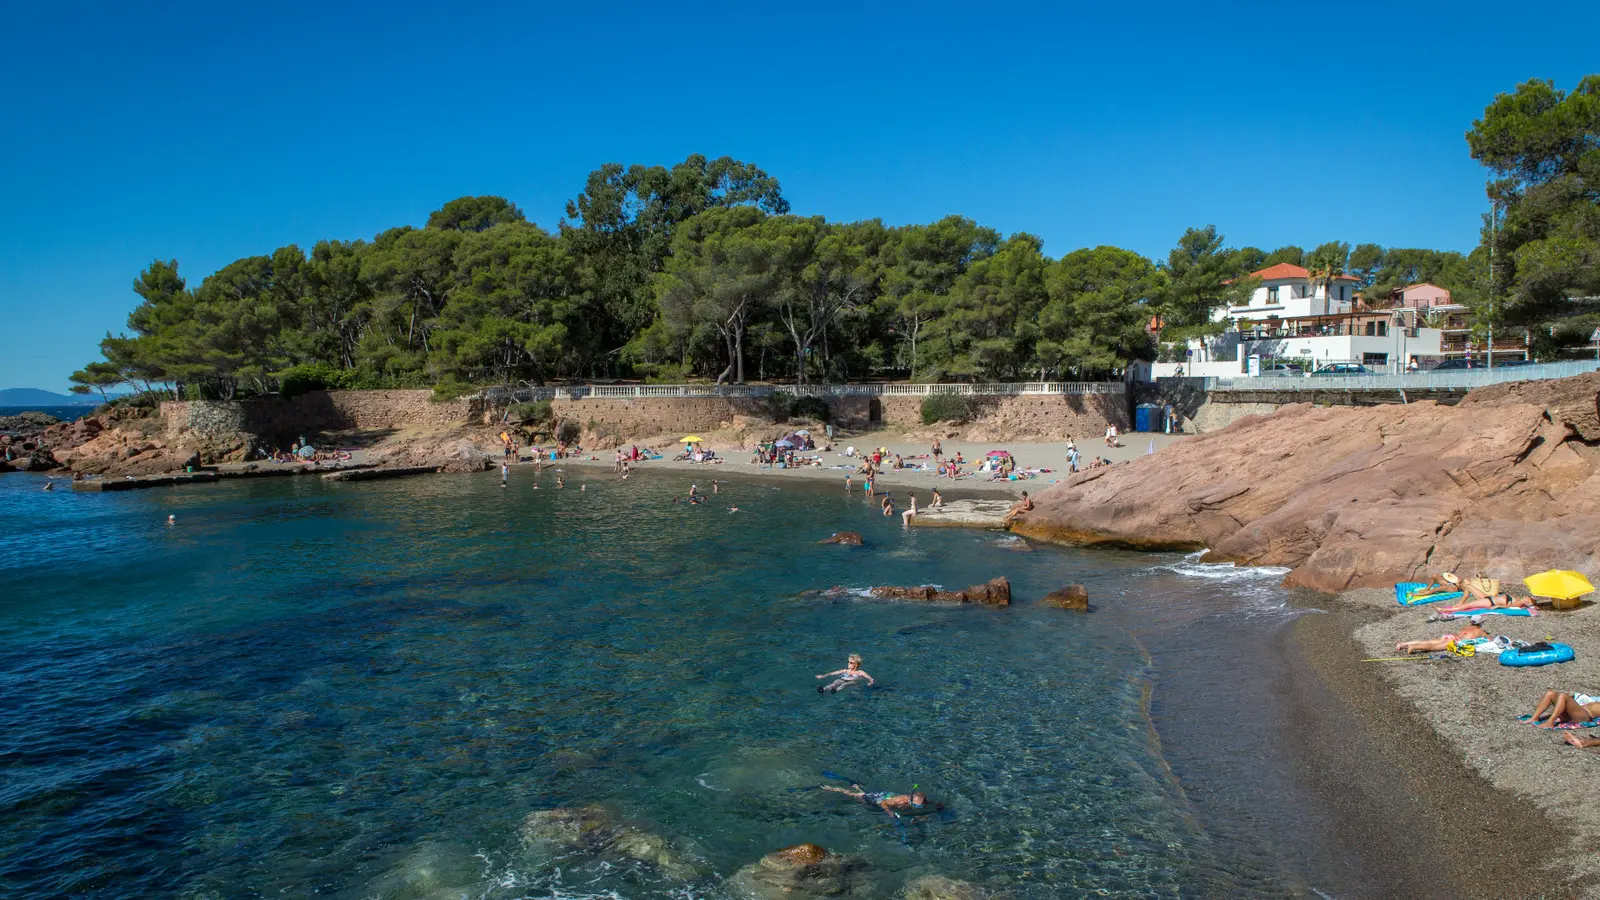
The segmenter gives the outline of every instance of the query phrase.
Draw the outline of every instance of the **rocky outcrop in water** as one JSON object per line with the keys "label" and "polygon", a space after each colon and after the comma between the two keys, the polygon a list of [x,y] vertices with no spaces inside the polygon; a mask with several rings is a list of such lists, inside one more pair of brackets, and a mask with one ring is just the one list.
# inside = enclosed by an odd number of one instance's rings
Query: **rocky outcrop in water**
{"label": "rocky outcrop in water", "polygon": [[863,538],[859,533],[851,531],[842,531],[834,534],[828,538],[823,539],[817,542],[823,544],[834,544],[852,546],[863,546]]}
{"label": "rocky outcrop in water", "polygon": [[904,900],[1001,900],[998,896],[970,883],[937,875],[925,875],[906,884],[900,896]]}
{"label": "rocky outcrop in water", "polygon": [[728,883],[732,895],[749,900],[808,900],[812,898],[865,897],[873,895],[865,861],[855,857],[835,854],[816,844],[801,844],[767,854],[758,861],[739,869]]}
{"label": "rocky outcrop in water", "polygon": [[698,867],[692,856],[673,845],[670,841],[638,825],[624,821],[615,812],[601,805],[535,811],[524,818],[518,832],[524,848],[530,850],[558,850],[575,851],[593,855],[626,858],[654,865],[671,878],[690,880],[698,875]]}
{"label": "rocky outcrop in water", "polygon": [[1047,595],[1040,601],[1040,605],[1049,607],[1073,610],[1088,611],[1088,592],[1083,584],[1069,584]]}
{"label": "rocky outcrop in water", "polygon": [[384,468],[428,467],[444,472],[475,472],[486,471],[497,466],[497,458],[484,451],[474,442],[457,434],[444,434],[397,440],[374,449],[367,459]]}
{"label": "rocky outcrop in water", "polygon": [[1271,415],[1245,418],[1128,464],[1082,472],[1039,494],[1035,509],[1013,525],[1013,531],[1044,540],[1155,549],[1212,549],[1208,560],[1292,567],[1286,583],[1330,591],[1362,586],[1379,587],[1444,570],[1480,572],[1515,582],[1524,574],[1554,567],[1600,573],[1600,373],[1558,380],[1521,382],[1474,390],[1455,408],[1426,401],[1364,408],[1288,406]]}
{"label": "rocky outcrop in water", "polygon": [[988,582],[958,591],[946,591],[933,586],[903,587],[884,586],[871,588],[870,594],[876,598],[941,602],[975,603],[1000,606],[1010,605],[1011,591],[1008,579],[1000,576]]}

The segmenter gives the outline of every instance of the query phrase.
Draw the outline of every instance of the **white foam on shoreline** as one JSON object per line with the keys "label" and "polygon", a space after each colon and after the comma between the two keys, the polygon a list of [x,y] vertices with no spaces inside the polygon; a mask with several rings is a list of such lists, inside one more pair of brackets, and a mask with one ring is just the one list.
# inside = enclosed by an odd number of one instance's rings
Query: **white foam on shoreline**
{"label": "white foam on shoreline", "polygon": [[1217,580],[1242,581],[1280,580],[1293,570],[1287,567],[1275,566],[1239,566],[1231,562],[1206,563],[1201,560],[1209,551],[1202,550],[1185,556],[1182,562],[1153,566],[1151,571],[1165,571],[1188,577]]}

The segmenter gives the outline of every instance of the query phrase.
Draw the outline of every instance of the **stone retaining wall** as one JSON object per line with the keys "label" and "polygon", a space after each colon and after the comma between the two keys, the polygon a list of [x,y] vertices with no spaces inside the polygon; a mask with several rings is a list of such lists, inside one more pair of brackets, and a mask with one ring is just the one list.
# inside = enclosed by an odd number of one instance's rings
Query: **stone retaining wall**
{"label": "stone retaining wall", "polygon": [[[314,391],[289,399],[266,397],[240,402],[192,401],[162,403],[161,412],[168,441],[219,447],[241,447],[249,443],[285,449],[300,437],[335,431],[448,427],[497,421],[499,410],[485,409],[479,401],[434,402],[428,390],[394,390],[386,391]],[[757,425],[768,422],[763,401],[751,398],[662,398],[621,400],[589,398],[551,402],[557,419],[578,423],[587,436],[604,435],[620,440]],[[1126,396],[1120,393],[1097,395],[1035,395],[969,398],[976,416],[961,429],[979,440],[990,436],[1059,440],[1069,436],[1099,435],[1109,421],[1125,431],[1129,427]],[[848,430],[865,430],[877,427],[920,429],[922,396],[847,396],[827,398],[833,422]]]}
{"label": "stone retaining wall", "polygon": [[382,391],[313,391],[289,399],[273,396],[242,401],[173,401],[160,404],[168,442],[182,440],[222,445],[256,441],[285,449],[301,436],[330,431],[396,429],[407,427],[445,427],[483,420],[483,408],[469,399],[435,403],[429,390],[390,390]]}

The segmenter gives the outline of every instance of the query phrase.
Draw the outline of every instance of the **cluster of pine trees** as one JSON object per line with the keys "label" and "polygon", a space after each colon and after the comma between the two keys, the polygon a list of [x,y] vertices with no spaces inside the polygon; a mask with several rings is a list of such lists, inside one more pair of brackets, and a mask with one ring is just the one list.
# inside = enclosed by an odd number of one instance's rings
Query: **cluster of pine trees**
{"label": "cluster of pine trees", "polygon": [[834,381],[888,377],[918,380],[1087,380],[1114,376],[1131,361],[1154,358],[1162,341],[1217,330],[1210,313],[1251,290],[1250,272],[1283,261],[1307,267],[1315,280],[1354,275],[1369,306],[1383,306],[1393,288],[1425,280],[1451,289],[1486,321],[1581,329],[1571,304],[1575,292],[1600,292],[1600,194],[1600,76],[1589,76],[1569,95],[1536,80],[1496,99],[1467,137],[1472,154],[1497,174],[1482,244],[1470,254],[1331,242],[1312,249],[1229,247],[1214,226],[1188,229],[1163,261],[1107,245],[1050,257],[1033,234],[1003,235],[962,216],[898,227],[874,219],[840,224],[791,214],[776,179],[750,162],[693,156],[669,168],[608,164],[592,172],[554,231],[539,227],[504,197],[462,197],[434,212],[423,227],[399,226],[366,241],[327,240],[237,260],[190,287],[173,261],[154,261],[133,284],[141,300],[122,335],[106,335],[100,360],[72,375],[76,390],[171,386],[185,396],[223,397],[276,390],[280,385],[465,389],[477,385],[603,378]]}

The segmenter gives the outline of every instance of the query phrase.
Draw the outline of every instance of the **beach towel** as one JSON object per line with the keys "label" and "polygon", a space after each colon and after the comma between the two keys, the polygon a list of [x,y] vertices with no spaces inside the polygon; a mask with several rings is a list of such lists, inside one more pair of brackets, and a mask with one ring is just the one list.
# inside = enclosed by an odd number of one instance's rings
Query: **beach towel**
{"label": "beach towel", "polygon": [[1415,599],[1411,597],[1411,593],[1427,586],[1427,583],[1413,582],[1395,583],[1395,593],[1397,602],[1404,606],[1422,605],[1445,600],[1457,600],[1463,597],[1463,592],[1459,591],[1438,593]]}
{"label": "beach towel", "polygon": [[1439,611],[1439,618],[1467,618],[1476,615],[1535,616],[1535,610],[1521,607],[1496,607],[1464,610],[1454,609],[1444,609]]}
{"label": "beach towel", "polygon": [[[1600,719],[1577,723],[1571,722],[1557,724],[1554,728],[1565,730],[1575,730],[1600,726]],[[1518,722],[1530,723],[1533,718],[1529,715],[1522,715],[1517,718]]]}

